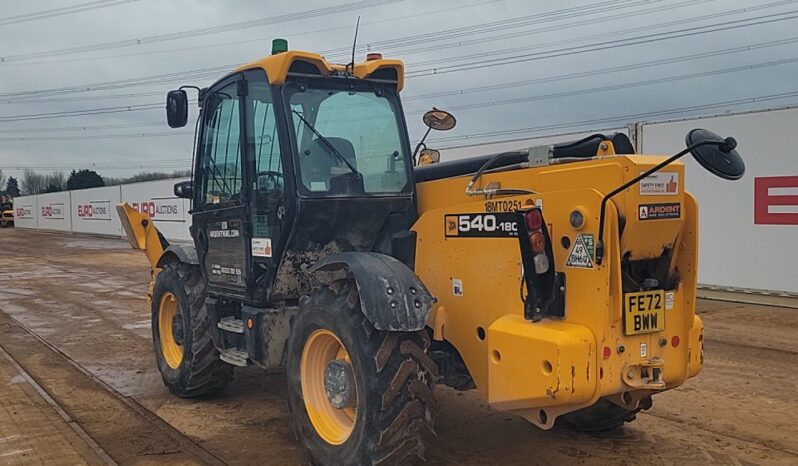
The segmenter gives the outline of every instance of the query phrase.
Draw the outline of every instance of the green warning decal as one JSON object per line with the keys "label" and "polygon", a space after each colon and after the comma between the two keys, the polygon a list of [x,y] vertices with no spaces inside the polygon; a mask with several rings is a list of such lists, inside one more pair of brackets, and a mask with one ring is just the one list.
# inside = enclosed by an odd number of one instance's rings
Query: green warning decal
{"label": "green warning decal", "polygon": [[578,268],[593,268],[594,250],[594,236],[591,234],[579,234],[575,240],[566,262],[566,266]]}

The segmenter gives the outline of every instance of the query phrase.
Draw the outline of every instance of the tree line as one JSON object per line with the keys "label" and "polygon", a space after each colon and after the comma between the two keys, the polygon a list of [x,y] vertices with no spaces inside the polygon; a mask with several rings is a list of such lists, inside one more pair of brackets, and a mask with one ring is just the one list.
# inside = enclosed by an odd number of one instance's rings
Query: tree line
{"label": "tree line", "polygon": [[163,179],[185,177],[190,175],[190,170],[178,170],[170,173],[166,172],[142,172],[129,177],[104,177],[95,171],[90,169],[72,170],[69,176],[60,171],[43,174],[30,169],[24,170],[20,180],[10,175],[7,180],[0,169],[0,195],[7,195],[13,197],[38,194],[116,185]]}

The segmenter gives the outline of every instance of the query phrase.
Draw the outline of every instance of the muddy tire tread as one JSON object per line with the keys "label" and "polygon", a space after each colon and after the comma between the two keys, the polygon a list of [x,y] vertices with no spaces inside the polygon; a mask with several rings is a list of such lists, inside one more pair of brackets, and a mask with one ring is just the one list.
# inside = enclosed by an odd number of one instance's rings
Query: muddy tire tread
{"label": "muddy tire tread", "polygon": [[[209,395],[219,392],[226,388],[233,379],[233,367],[219,359],[219,353],[214,345],[209,324],[205,300],[206,295],[204,282],[198,266],[182,263],[166,264],[158,275],[167,274],[164,278],[169,281],[175,273],[183,294],[187,298],[188,312],[190,319],[188,327],[191,331],[191,341],[190,348],[185,348],[184,360],[179,369],[180,373],[177,381],[170,382],[164,375],[164,382],[172,393],[187,398]],[[153,299],[153,312],[155,312],[159,300]],[[180,295],[174,290],[169,290],[176,294],[180,301]],[[158,351],[158,342],[154,342]],[[158,283],[156,277],[156,288]]]}
{"label": "muddy tire tread", "polygon": [[[433,392],[438,372],[437,366],[426,354],[429,344],[429,339],[425,330],[411,332],[392,332],[376,330],[360,310],[360,302],[354,283],[348,280],[339,280],[303,298],[299,318],[305,310],[324,309],[337,310],[362,346],[363,362],[367,374],[365,378],[368,410],[374,415],[367,422],[363,435],[363,443],[350,464],[405,464],[415,458],[424,459],[425,437],[434,434],[434,422],[439,408]],[[313,451],[312,445],[309,451],[311,461],[316,464],[327,464],[325,452]],[[304,427],[295,425],[295,432]],[[291,406],[293,412],[298,406]]]}

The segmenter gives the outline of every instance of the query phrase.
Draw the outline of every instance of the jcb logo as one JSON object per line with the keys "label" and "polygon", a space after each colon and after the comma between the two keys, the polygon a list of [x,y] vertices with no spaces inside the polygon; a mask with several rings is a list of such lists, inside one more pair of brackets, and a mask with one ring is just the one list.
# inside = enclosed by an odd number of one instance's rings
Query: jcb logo
{"label": "jcb logo", "polygon": [[457,217],[451,216],[446,216],[446,236],[457,236],[458,230]]}

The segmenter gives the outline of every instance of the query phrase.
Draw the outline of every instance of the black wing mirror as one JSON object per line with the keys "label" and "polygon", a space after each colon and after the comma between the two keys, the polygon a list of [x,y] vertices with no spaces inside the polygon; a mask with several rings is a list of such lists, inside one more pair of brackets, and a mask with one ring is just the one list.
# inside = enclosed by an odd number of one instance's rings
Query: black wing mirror
{"label": "black wing mirror", "polygon": [[715,175],[727,180],[738,180],[745,174],[744,162],[736,150],[737,142],[732,136],[724,138],[708,130],[698,128],[690,131],[685,138],[687,147],[659,164],[635,177],[604,196],[601,204],[598,239],[595,252],[596,263],[600,265],[602,261],[604,247],[603,239],[606,205],[609,199],[648,176],[658,171],[686,154],[690,152],[700,165]]}
{"label": "black wing mirror", "polygon": [[686,135],[686,146],[691,147],[690,152],[700,165],[713,174],[727,180],[738,180],[745,174],[745,164],[736,149],[737,143],[733,137],[724,138],[710,131],[703,129],[693,129]]}
{"label": "black wing mirror", "polygon": [[183,127],[186,125],[188,117],[188,100],[186,91],[182,90],[173,90],[167,93],[166,109],[168,125],[172,128],[178,128]]}
{"label": "black wing mirror", "polygon": [[174,193],[178,198],[182,198],[191,199],[193,196],[193,181],[182,181],[174,185]]}

